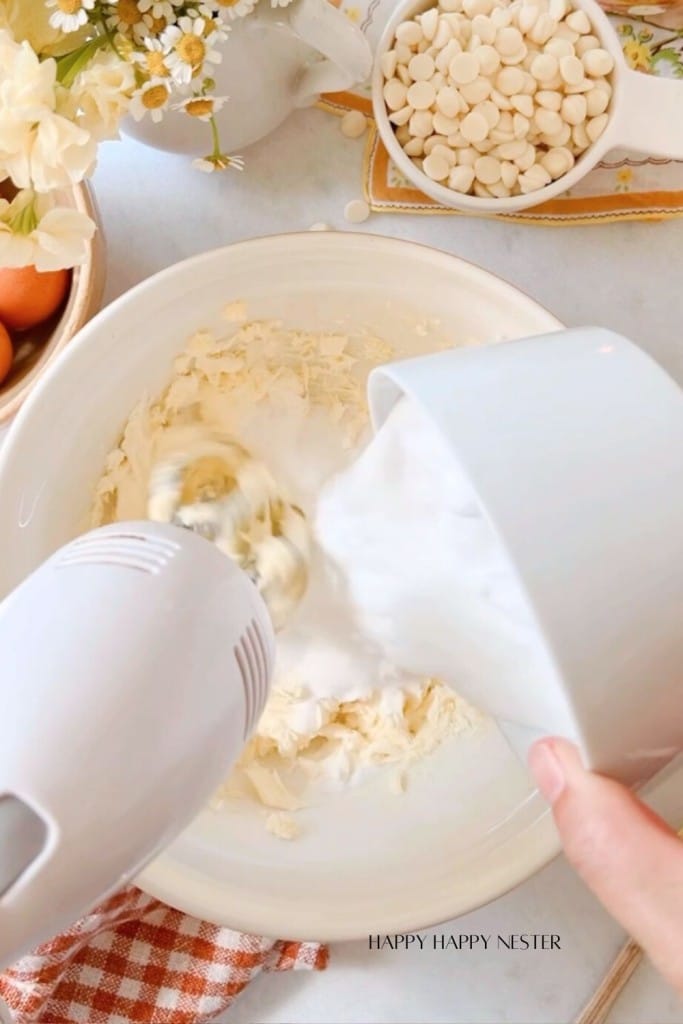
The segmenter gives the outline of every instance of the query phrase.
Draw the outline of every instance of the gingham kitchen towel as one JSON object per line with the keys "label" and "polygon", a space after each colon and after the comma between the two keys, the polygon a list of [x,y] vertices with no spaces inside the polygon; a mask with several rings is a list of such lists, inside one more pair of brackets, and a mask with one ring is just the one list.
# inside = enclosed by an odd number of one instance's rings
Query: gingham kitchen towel
{"label": "gingham kitchen towel", "polygon": [[15,1024],[170,1024],[203,1024],[225,1010],[242,990],[262,971],[321,970],[327,965],[328,951],[318,944],[268,939],[245,934],[202,921],[170,908],[132,886],[105,901],[66,932],[37,949],[0,976],[0,998],[6,1003],[5,1018]]}

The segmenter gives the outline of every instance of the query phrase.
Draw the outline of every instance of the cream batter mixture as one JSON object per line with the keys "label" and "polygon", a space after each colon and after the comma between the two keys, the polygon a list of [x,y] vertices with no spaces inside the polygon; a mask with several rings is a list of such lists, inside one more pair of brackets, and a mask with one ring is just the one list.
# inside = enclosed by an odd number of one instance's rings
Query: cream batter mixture
{"label": "cream batter mixture", "polygon": [[[248,322],[240,303],[227,307],[225,335],[198,332],[174,362],[168,386],[155,398],[143,397],[130,416],[119,443],[109,455],[94,498],[91,526],[147,517],[151,475],[159,462],[196,441],[200,434],[230,436],[260,461],[310,522],[314,521],[318,494],[327,481],[350,464],[369,437],[365,382],[370,369],[393,358],[392,346],[368,332],[316,334],[289,329],[279,322]],[[216,801],[254,799],[267,809],[266,828],[280,838],[293,838],[299,830],[289,815],[328,792],[361,780],[381,766],[393,766],[388,785],[397,793],[407,785],[406,766],[432,752],[444,739],[479,723],[480,715],[440,681],[399,672],[373,643],[358,632],[353,607],[334,566],[314,544],[310,557],[308,587],[304,599],[279,633],[273,690],[258,728]]]}

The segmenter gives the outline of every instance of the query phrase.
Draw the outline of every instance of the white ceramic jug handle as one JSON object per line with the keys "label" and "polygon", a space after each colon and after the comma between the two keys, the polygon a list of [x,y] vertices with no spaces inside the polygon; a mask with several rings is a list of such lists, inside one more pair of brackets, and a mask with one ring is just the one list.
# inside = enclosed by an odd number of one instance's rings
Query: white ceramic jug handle
{"label": "white ceramic jug handle", "polygon": [[619,98],[620,122],[616,133],[618,145],[645,154],[679,160],[683,159],[683,81],[652,76],[628,69],[621,72],[621,94]]}
{"label": "white ceramic jug handle", "polygon": [[325,59],[307,67],[295,89],[294,102],[298,108],[312,105],[323,93],[342,91],[367,79],[372,68],[372,56],[369,44],[362,32],[348,17],[326,0],[296,0],[289,12],[289,22],[293,30],[302,40],[321,53]]}

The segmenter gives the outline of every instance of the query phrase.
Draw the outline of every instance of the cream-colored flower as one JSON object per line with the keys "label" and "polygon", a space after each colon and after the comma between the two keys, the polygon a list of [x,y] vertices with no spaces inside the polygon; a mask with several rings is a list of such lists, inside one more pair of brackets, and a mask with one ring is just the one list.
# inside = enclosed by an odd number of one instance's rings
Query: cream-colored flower
{"label": "cream-colored flower", "polygon": [[221,110],[228,98],[226,97],[209,95],[207,96],[196,96],[190,97],[173,106],[173,110],[181,110],[191,116],[200,120],[208,122],[215,114]]}
{"label": "cream-colored flower", "polygon": [[176,14],[175,10],[182,2],[182,0],[137,0],[137,5],[143,16],[149,14],[150,18],[156,20],[164,19],[168,23],[172,22],[175,18]]}
{"label": "cream-colored flower", "polygon": [[127,113],[136,85],[134,68],[111,51],[100,51],[77,77],[68,94],[78,113],[77,123],[98,140],[117,138],[120,119]]}
{"label": "cream-colored flower", "polygon": [[50,25],[50,12],[45,2],[33,2],[33,0],[0,0],[0,29],[7,29],[17,42],[27,41],[35,52],[42,56],[57,56],[72,49],[82,41],[71,34],[67,35]]}
{"label": "cream-colored flower", "polygon": [[170,27],[163,33],[162,41],[169,49],[169,54],[166,60],[174,80],[180,85],[187,85],[205,72],[207,64],[215,65],[221,63],[222,55],[212,48],[216,40],[215,32],[205,35],[207,24],[204,18],[187,15],[179,19],[176,25]]}
{"label": "cream-colored flower", "polygon": [[292,3],[292,0],[271,0],[271,6],[274,8],[284,8],[288,6]]}
{"label": "cream-colored flower", "polygon": [[137,0],[109,0],[111,12],[107,19],[107,25],[110,30],[121,33],[125,37],[131,37],[140,42],[149,34],[149,28],[145,21],[145,17],[141,11]]}
{"label": "cream-colored flower", "polygon": [[218,153],[211,154],[203,158],[195,159],[192,163],[192,167],[205,173],[211,173],[228,169],[233,169],[241,171],[244,169],[244,159],[239,156],[228,156],[227,154]]}
{"label": "cream-colored flower", "polygon": [[165,112],[168,107],[171,94],[169,86],[165,81],[156,79],[148,82],[133,95],[129,110],[130,114],[138,121],[142,120],[145,116],[149,116],[155,124],[161,121]]}
{"label": "cream-colored flower", "polygon": [[232,19],[236,19],[245,17],[251,14],[257,6],[258,0],[217,0],[221,13],[225,13]]}
{"label": "cream-colored flower", "polygon": [[170,77],[170,70],[166,61],[169,50],[166,44],[160,39],[149,37],[144,40],[143,48],[134,52],[131,60],[140,67],[146,77],[150,79],[158,79]]}
{"label": "cream-colored flower", "polygon": [[96,0],[46,0],[48,9],[55,9],[49,20],[52,27],[66,33],[77,32],[87,24],[89,19],[89,14],[94,8]]}
{"label": "cream-colored flower", "polygon": [[0,198],[0,267],[18,267],[33,265],[41,272],[73,267],[84,263],[88,256],[88,245],[95,231],[95,223],[85,214],[76,210],[54,206],[48,197],[36,195],[30,191],[21,191],[11,203]]}
{"label": "cream-colored flower", "polygon": [[9,176],[18,188],[33,188],[41,192],[68,186],[81,180],[92,170],[97,145],[90,135],[57,109],[58,95],[55,61],[50,58],[41,61],[27,42],[16,44],[6,32],[0,32],[0,166],[5,177]]}

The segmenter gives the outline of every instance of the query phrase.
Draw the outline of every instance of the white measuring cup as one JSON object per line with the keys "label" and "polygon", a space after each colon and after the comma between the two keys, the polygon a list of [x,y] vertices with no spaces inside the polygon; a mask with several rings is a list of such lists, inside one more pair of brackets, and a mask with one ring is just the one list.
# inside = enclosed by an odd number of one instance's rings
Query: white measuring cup
{"label": "white measuring cup", "polygon": [[650,76],[633,70],[627,66],[618,38],[604,12],[594,0],[572,0],[572,8],[585,11],[603,48],[613,56],[616,65],[609,79],[614,90],[607,111],[609,119],[603,134],[579,157],[571,170],[548,185],[528,194],[499,199],[462,194],[434,181],[418,168],[404,152],[395,135],[382,94],[384,81],[381,66],[382,55],[393,47],[396,26],[434,6],[434,0],[409,0],[399,6],[385,28],[377,49],[373,77],[373,102],[375,119],[383,142],[397,168],[424,193],[442,205],[476,214],[498,214],[511,213],[547,202],[570,190],[598,164],[609,151],[621,148],[652,156],[683,160],[683,81]]}

